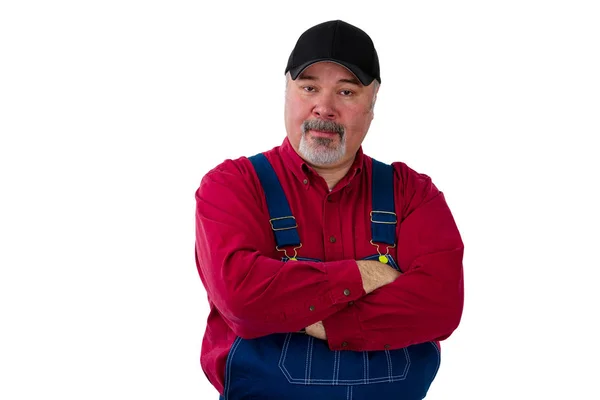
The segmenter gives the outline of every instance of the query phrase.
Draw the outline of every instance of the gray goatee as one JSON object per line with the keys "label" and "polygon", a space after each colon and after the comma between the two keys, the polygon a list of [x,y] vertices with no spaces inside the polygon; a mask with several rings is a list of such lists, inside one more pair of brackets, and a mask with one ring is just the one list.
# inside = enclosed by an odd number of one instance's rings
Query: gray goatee
{"label": "gray goatee", "polygon": [[[299,151],[304,158],[309,162],[315,165],[328,165],[333,164],[341,159],[345,154],[346,149],[345,144],[345,130],[343,126],[332,121],[314,119],[304,121],[302,125],[302,135],[299,147]],[[337,145],[335,140],[331,138],[321,137],[313,137],[308,140],[306,134],[309,130],[313,130],[336,133],[340,136],[340,143]]]}

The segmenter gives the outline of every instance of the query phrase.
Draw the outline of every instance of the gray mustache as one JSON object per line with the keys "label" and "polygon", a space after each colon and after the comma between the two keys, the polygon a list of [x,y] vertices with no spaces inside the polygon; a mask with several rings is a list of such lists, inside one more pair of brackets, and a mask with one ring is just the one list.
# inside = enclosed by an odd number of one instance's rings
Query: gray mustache
{"label": "gray mustache", "polygon": [[303,122],[302,127],[302,131],[304,135],[309,130],[315,130],[327,132],[337,133],[341,136],[345,135],[344,134],[344,128],[343,126],[332,121],[327,121],[315,119],[316,120],[307,120]]}

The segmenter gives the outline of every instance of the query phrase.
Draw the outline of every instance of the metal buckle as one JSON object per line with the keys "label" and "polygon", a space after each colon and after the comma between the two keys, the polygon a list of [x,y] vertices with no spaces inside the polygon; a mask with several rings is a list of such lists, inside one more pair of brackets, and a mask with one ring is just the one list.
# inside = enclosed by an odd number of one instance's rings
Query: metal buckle
{"label": "metal buckle", "polygon": [[282,220],[287,219],[292,219],[295,221],[296,221],[295,217],[293,216],[284,216],[286,217],[282,217],[274,218],[270,219],[269,221],[273,230],[273,231],[277,231],[293,229],[298,227],[297,223],[295,222],[295,225],[291,227],[277,228],[274,227],[273,222],[274,221]]}
{"label": "metal buckle", "polygon": [[[371,222],[375,223],[384,224],[396,224],[397,222],[397,217],[396,213],[392,212],[382,211],[376,211],[374,210],[370,212],[370,218]],[[390,215],[393,215],[395,219],[393,222],[379,221],[377,221],[373,219],[373,215],[374,213]]]}
{"label": "metal buckle", "polygon": [[377,251],[379,255],[388,255],[389,254],[389,250],[390,248],[394,248],[396,247],[396,243],[395,243],[392,245],[387,245],[386,248],[386,253],[384,254],[382,254],[380,250],[379,249],[379,244],[373,242],[372,238],[370,241],[370,245],[371,244],[377,248]]}
{"label": "metal buckle", "polygon": [[379,244],[373,242],[371,238],[370,243],[374,246],[375,246],[379,255],[379,261],[385,264],[387,264],[389,261],[388,257],[390,248],[395,248],[396,246],[396,242],[392,245],[387,245],[385,254],[382,254],[382,253],[379,248]]}
{"label": "metal buckle", "polygon": [[297,261],[297,250],[301,248],[302,247],[302,243],[300,243],[299,246],[293,248],[294,254],[294,255],[290,257],[288,254],[286,249],[284,247],[283,249],[276,246],[276,250],[283,252],[288,259],[292,261]]}

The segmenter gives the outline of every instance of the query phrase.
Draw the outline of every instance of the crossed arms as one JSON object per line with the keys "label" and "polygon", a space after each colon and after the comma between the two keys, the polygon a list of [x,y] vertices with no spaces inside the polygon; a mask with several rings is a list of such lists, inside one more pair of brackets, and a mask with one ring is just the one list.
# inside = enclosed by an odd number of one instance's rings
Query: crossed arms
{"label": "crossed arms", "polygon": [[445,339],[457,328],[461,317],[463,304],[462,258],[463,245],[453,218],[442,194],[429,180],[402,165],[395,165],[397,175],[404,188],[405,197],[411,199],[403,208],[397,252],[399,265],[404,267],[402,275],[387,265],[374,261],[345,260],[328,262],[283,262],[263,255],[272,251],[261,237],[273,234],[265,227],[264,214],[251,183],[253,176],[230,160],[205,176],[196,194],[196,254],[199,274],[210,298],[236,335],[248,339],[275,333],[295,332],[308,326],[307,333],[326,339],[331,350],[376,350],[401,348],[412,344]]}

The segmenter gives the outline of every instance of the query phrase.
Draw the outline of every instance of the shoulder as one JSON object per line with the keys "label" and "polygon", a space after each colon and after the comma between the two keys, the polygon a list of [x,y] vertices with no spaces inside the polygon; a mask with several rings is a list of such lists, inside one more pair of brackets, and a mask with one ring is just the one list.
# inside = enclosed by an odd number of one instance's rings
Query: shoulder
{"label": "shoulder", "polygon": [[391,164],[394,170],[394,174],[399,184],[406,189],[413,189],[418,191],[423,190],[428,191],[437,189],[433,183],[432,178],[426,173],[414,169],[405,163],[404,162],[396,161]]}
{"label": "shoulder", "polygon": [[209,219],[222,219],[237,213],[246,213],[261,201],[260,194],[256,189],[255,179],[251,170],[251,164],[246,156],[233,159],[227,159],[216,165],[203,176],[195,192],[196,210],[197,216],[203,216]]}
{"label": "shoulder", "polygon": [[[226,159],[213,167],[201,178],[200,184],[196,192],[196,197],[206,195],[216,196],[219,191],[237,192],[239,196],[245,192],[254,192],[258,185],[258,179],[254,168],[250,160],[251,156],[241,156],[237,158]],[[277,147],[272,149],[258,154],[264,154],[271,160],[278,151]]]}
{"label": "shoulder", "polygon": [[405,163],[401,161],[385,162],[377,159],[373,157],[367,156],[371,160],[370,165],[374,161],[379,161],[393,168],[394,178],[396,187],[399,188],[410,191],[424,191],[437,190],[434,185],[431,178],[428,174],[421,171],[418,171]]}
{"label": "shoulder", "polygon": [[403,161],[395,161],[390,163],[385,163],[392,167],[394,174],[394,190],[397,206],[401,211],[402,215],[406,216],[416,209],[442,194],[433,182],[432,178],[425,172],[416,170]]}
{"label": "shoulder", "polygon": [[227,159],[216,165],[207,172],[204,175],[201,179],[199,190],[203,190],[216,184],[225,184],[238,181],[248,175],[250,162],[247,157],[243,156],[236,159]]}

